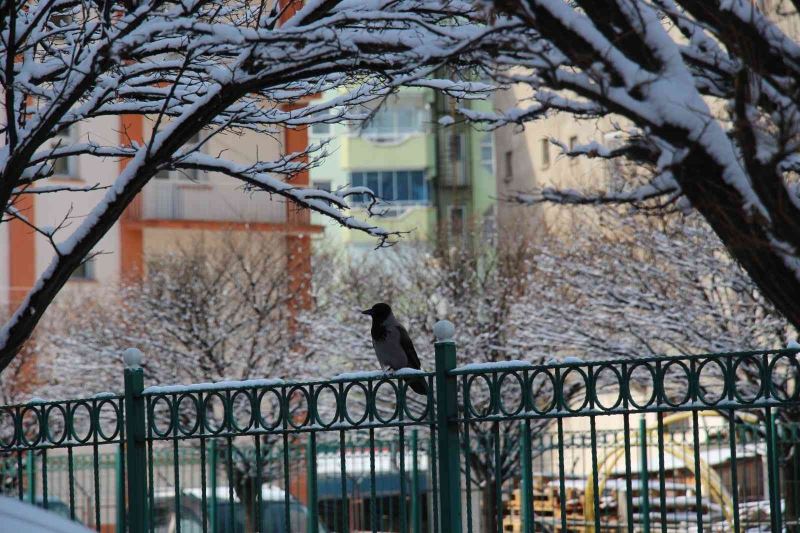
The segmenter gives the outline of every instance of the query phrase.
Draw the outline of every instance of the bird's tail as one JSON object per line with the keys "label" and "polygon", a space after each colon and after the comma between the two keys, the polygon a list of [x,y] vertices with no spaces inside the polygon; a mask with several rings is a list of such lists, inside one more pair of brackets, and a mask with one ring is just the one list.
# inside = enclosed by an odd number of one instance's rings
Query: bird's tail
{"label": "bird's tail", "polygon": [[408,378],[407,381],[409,386],[412,390],[418,394],[423,395],[427,395],[428,391],[428,387],[425,378],[421,377],[417,377],[413,378]]}

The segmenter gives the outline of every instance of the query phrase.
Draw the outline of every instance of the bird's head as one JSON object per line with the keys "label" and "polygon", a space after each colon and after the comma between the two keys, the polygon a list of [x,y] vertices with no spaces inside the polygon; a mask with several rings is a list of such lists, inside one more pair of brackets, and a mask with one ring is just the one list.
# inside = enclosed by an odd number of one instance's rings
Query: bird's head
{"label": "bird's head", "polygon": [[392,314],[391,308],[388,304],[384,303],[376,303],[372,308],[362,311],[362,315],[363,314],[371,316],[376,323],[381,323]]}

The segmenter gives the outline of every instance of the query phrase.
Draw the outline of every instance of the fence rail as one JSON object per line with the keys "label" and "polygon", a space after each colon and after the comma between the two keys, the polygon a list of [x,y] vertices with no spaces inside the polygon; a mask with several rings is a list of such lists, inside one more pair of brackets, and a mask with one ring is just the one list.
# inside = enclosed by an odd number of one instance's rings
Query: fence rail
{"label": "fence rail", "polygon": [[[457,367],[451,329],[438,324],[434,372],[404,370],[393,375],[376,372],[345,374],[330,380],[296,382],[267,380],[145,388],[138,353],[127,351],[123,395],[105,394],[83,399],[0,406],[0,492],[46,507],[103,532],[262,532],[391,531],[406,532],[663,531],[797,531],[800,508],[800,366],[797,349],[606,361],[568,360],[541,365],[515,361]],[[409,388],[410,379],[426,381],[427,393],[419,396]]]}

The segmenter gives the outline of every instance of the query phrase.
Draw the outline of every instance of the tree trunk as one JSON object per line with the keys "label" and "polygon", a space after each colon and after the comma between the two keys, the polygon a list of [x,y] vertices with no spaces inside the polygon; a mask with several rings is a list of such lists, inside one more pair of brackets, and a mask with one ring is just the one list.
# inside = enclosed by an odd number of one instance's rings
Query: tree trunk
{"label": "tree trunk", "polygon": [[242,505],[242,511],[244,514],[244,533],[255,533],[257,530],[256,515],[256,509],[258,498],[258,489],[256,479],[242,472],[237,472],[236,479],[235,489]]}
{"label": "tree trunk", "polygon": [[676,176],[684,192],[694,206],[703,216],[731,254],[745,270],[764,295],[790,323],[800,328],[800,282],[797,272],[787,264],[786,254],[779,253],[769,234],[777,235],[792,247],[800,243],[796,220],[787,220],[789,214],[797,211],[790,200],[774,206],[769,204],[771,220],[752,215],[744,206],[746,200],[733,187],[725,182],[720,168],[715,165],[703,154],[696,152],[687,159],[691,160],[681,167],[685,172]]}
{"label": "tree trunk", "polygon": [[498,526],[498,514],[499,510],[496,505],[496,496],[497,498],[495,483],[493,479],[488,479],[481,492],[481,500],[482,528],[484,533],[496,533]]}

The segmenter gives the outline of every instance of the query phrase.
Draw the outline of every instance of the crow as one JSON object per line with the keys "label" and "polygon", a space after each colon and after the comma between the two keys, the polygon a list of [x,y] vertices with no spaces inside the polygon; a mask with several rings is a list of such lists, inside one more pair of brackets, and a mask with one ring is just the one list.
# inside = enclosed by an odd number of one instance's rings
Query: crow
{"label": "crow", "polygon": [[[396,370],[403,368],[421,369],[421,365],[415,349],[406,329],[400,324],[393,314],[390,306],[385,303],[377,303],[371,308],[361,312],[372,317],[371,336],[375,352],[379,362],[384,370],[386,367]],[[426,380],[420,376],[406,379],[410,387],[417,394],[425,395],[428,391]]]}

